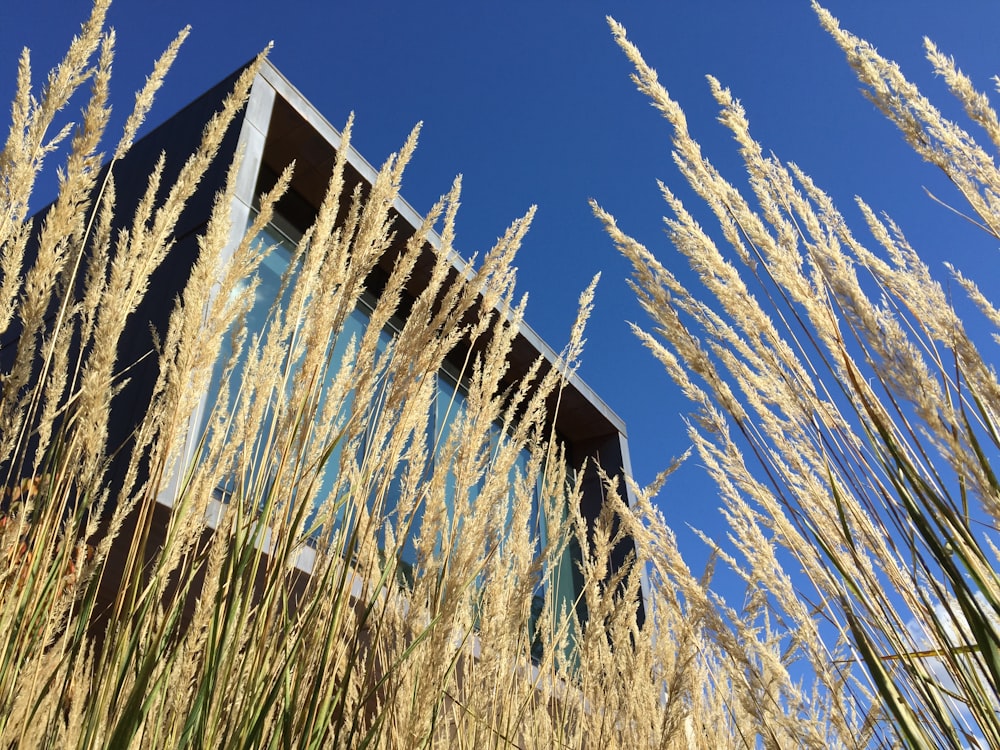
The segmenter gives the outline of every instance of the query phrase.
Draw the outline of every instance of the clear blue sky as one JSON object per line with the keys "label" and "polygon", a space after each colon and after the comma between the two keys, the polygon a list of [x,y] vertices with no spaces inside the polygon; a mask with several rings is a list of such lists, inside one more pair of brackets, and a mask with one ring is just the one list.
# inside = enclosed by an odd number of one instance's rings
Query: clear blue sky
{"label": "clear blue sky", "polygon": [[[426,210],[459,172],[465,176],[458,244],[465,255],[487,248],[512,219],[536,203],[540,210],[520,256],[520,288],[530,294],[528,321],[554,347],[561,347],[574,314],[577,295],[596,271],[603,272],[581,375],[627,421],[634,473],[643,484],[688,446],[681,417],[689,409],[655,362],[629,334],[625,321],[644,321],[625,283],[629,270],[591,215],[586,201],[593,196],[628,230],[675,267],[681,263],[664,240],[656,179],[663,179],[694,206],[669,158],[669,129],[628,81],[629,66],[606,30],[605,14],[619,19],[687,112],[691,129],[724,174],[740,179],[731,139],[720,125],[703,76],[713,73],[745,103],[756,139],[785,160],[798,162],[856,220],[855,193],[895,217],[938,272],[948,259],[978,278],[984,290],[997,289],[996,247],[925,197],[923,185],[947,199],[954,195],[933,168],[920,162],[865,99],[836,46],[823,34],[806,0],[743,1],[575,2],[341,2],[189,0],[117,0],[110,15],[119,36],[113,88],[119,123],[154,59],[183,24],[194,27],[150,117],[155,125],[273,41],[272,61],[337,127],[356,112],[355,146],[375,164],[399,146],[414,123],[424,121],[420,147],[404,183],[404,195],[419,210]],[[922,55],[921,39],[928,34],[986,90],[1000,67],[995,35],[1000,26],[1000,4],[979,0],[958,4],[921,0],[829,1],[827,6],[846,27],[873,42],[951,112],[942,81],[934,79]],[[54,63],[89,10],[86,0],[0,0],[0,100],[10,102],[18,54],[24,45],[33,49],[36,82]],[[722,524],[712,488],[693,459],[666,487],[660,503],[693,561],[704,557],[699,544],[683,530],[689,523],[715,534]]]}

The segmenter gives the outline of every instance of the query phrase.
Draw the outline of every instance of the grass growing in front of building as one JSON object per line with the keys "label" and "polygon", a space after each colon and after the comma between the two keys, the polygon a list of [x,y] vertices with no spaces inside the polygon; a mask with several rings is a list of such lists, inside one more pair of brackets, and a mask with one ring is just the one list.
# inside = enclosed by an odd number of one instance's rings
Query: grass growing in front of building
{"label": "grass growing in front of building", "polygon": [[[643,88],[672,122],[681,169],[718,213],[728,240],[767,273],[775,305],[790,301],[792,328],[776,327],[668,190],[673,243],[697,263],[717,301],[704,307],[600,210],[612,238],[636,265],[636,288],[658,329],[643,338],[702,410],[691,440],[718,480],[740,557],[725,560],[745,573],[750,596],[738,610],[723,603],[685,563],[647,488],[627,507],[624,488],[608,479],[604,511],[590,528],[578,513],[580,487],[565,468],[547,407],[578,360],[593,288],[586,290],[559,367],[542,368],[512,390],[499,387],[525,305],[515,296],[512,260],[532,214],[517,220],[467,276],[448,277],[460,186],[444,195],[407,246],[361,334],[338,362],[330,354],[391,236],[390,215],[417,133],[383,165],[368,195],[345,192],[341,156],[315,221],[299,243],[287,288],[260,337],[240,334],[255,288],[245,283],[270,250],[253,242],[291,176],[282,174],[233,256],[224,261],[236,164],[201,239],[199,256],[156,351],[160,379],[125,457],[130,467],[122,488],[108,488],[110,404],[133,363],[116,360],[125,323],[149,290],[149,276],[170,250],[174,225],[245,98],[255,69],[249,68],[193,153],[165,155],[184,164],[174,185],[161,185],[162,165],[154,170],[140,208],[115,233],[115,160],[124,157],[184,34],[156,66],[105,172],[100,171],[114,37],[103,29],[107,3],[101,0],[44,89],[32,95],[26,55],[0,165],[0,322],[7,358],[0,396],[0,737],[7,747],[803,747],[956,744],[973,735],[996,741],[997,581],[982,523],[995,524],[995,378],[907,244],[868,212],[888,262],[863,249],[811,181],[760,155],[726,90],[713,89],[742,147],[760,205],[756,212],[703,160],[676,107],[617,27]],[[884,65],[821,13],[863,76],[884,75],[901,100],[864,77],[921,151],[950,169],[989,228],[995,183],[983,160]],[[426,429],[444,359],[461,340],[482,343],[462,367],[466,407],[445,436]],[[573,538],[581,546],[585,623],[547,591],[542,616],[533,624],[532,599]],[[378,337],[398,308],[405,280],[432,227],[442,239],[434,273],[387,348]],[[39,224],[26,216],[35,178],[55,153],[65,153],[59,197]],[[935,58],[974,118],[994,134],[994,121],[945,60]],[[192,431],[191,417],[219,366],[226,373],[204,430]],[[635,540],[635,559],[609,579],[611,552],[624,534]],[[159,498],[173,505],[161,546],[147,545]],[[547,522],[546,546],[535,544],[531,507],[538,486]],[[871,271],[888,301],[871,303],[853,269]],[[768,471],[764,485],[742,457],[732,427]],[[403,542],[416,534],[417,563],[403,576],[398,569]],[[650,577],[645,626],[636,624],[641,569]],[[784,570],[788,558],[805,568],[814,599]],[[61,112],[84,97],[81,124],[64,129]],[[322,540],[307,578],[299,568],[316,535]],[[805,236],[807,276],[794,261]]]}
{"label": "grass growing in front of building", "polygon": [[[42,91],[32,94],[26,53],[3,157],[0,236],[6,365],[0,409],[3,516],[0,544],[0,735],[8,746],[105,747],[562,745],[655,732],[656,721],[637,724],[603,708],[602,692],[626,701],[635,685],[634,651],[614,644],[651,642],[637,627],[638,567],[606,584],[610,552],[618,540],[611,509],[591,531],[597,546],[585,555],[586,605],[596,625],[584,628],[548,586],[540,614],[533,602],[574,534],[589,548],[577,509],[580,490],[553,440],[549,407],[579,355],[592,288],[581,297],[581,313],[558,367],[538,366],[510,391],[499,387],[525,305],[515,297],[512,259],[532,216],[519,218],[468,274],[448,274],[460,185],[445,194],[409,242],[370,314],[371,322],[336,361],[332,351],[393,233],[391,212],[417,133],[385,163],[366,196],[343,188],[350,123],[323,204],[299,244],[265,329],[247,337],[241,324],[255,295],[254,272],[272,249],[253,242],[290,179],[291,167],[265,197],[244,240],[224,262],[236,163],[201,238],[190,278],[153,353],[160,366],[150,405],[126,447],[108,443],[111,406],[133,363],[116,359],[126,322],[149,291],[151,274],[171,249],[174,226],[248,94],[256,65],[245,71],[193,154],[166,154],[153,171],[134,216],[116,216],[116,171],[184,35],[164,55],[139,98],[107,172],[100,171],[114,39],[103,27],[107,2],[100,2]],[[450,419],[447,435],[428,430],[439,370],[459,342],[478,344],[461,369],[465,408]],[[442,238],[432,274],[389,346],[379,336],[399,306],[405,282],[433,227]],[[61,146],[66,154],[58,199],[37,223],[26,216],[34,178]],[[219,395],[201,429],[193,430],[191,417],[220,367]],[[537,486],[547,520],[546,546],[537,545],[532,511]],[[61,111],[86,98],[81,124],[63,129]],[[415,536],[416,564],[399,574],[403,541]],[[121,488],[107,483],[113,455],[128,464]],[[162,184],[167,160],[184,163],[174,185]]]}

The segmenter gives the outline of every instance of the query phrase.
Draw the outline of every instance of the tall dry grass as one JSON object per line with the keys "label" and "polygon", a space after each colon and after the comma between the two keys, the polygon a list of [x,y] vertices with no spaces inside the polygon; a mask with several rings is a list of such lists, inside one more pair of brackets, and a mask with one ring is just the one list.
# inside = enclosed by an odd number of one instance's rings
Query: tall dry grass
{"label": "tall dry grass", "polygon": [[[688,129],[684,114],[619,25],[611,21],[614,36],[635,67],[634,81],[669,123],[675,161],[682,176],[715,216],[718,232],[707,232],[665,183],[659,187],[672,215],[666,222],[669,239],[698,275],[700,290],[684,286],[663,261],[618,228],[613,217],[595,205],[595,211],[634,270],[632,285],[654,327],[635,331],[697,408],[689,423],[689,438],[718,485],[735,549],[732,553],[708,540],[743,577],[759,611],[737,627],[780,646],[745,677],[761,714],[788,706],[791,695],[776,690],[797,658],[827,701],[827,718],[841,739],[864,745],[904,745],[923,748],[1000,747],[1000,580],[996,573],[1000,486],[996,476],[1000,387],[992,360],[979,344],[1000,322],[988,292],[953,268],[952,279],[980,307],[984,320],[962,320],[949,294],[894,222],[858,200],[868,239],[857,236],[826,194],[801,170],[770,155],[752,137],[745,111],[727,88],[711,77],[708,82],[745,165],[751,191],[741,191],[711,164]],[[929,41],[927,58],[988,141],[981,146],[965,128],[946,119],[896,67],[814,3],[821,24],[843,51],[869,97],[923,158],[942,169],[968,204],[960,211],[998,238],[1000,179],[992,154],[1000,144],[998,118],[988,99]],[[798,746],[803,740],[768,730],[757,739],[767,746]]]}
{"label": "tall dry grass", "polygon": [[[136,363],[118,358],[128,322],[150,291],[151,274],[170,254],[177,222],[246,99],[259,62],[248,67],[191,154],[165,154],[153,167],[133,214],[120,215],[115,167],[126,155],[184,33],[157,62],[106,168],[102,169],[114,35],[103,28],[108,3],[101,0],[39,92],[32,89],[29,53],[22,56],[10,130],[0,161],[0,280],[4,358],[0,418],[3,517],[0,535],[0,743],[20,747],[248,747],[575,746],[648,741],[684,723],[664,724],[660,703],[664,677],[654,650],[670,644],[637,626],[641,568],[629,565],[609,581],[611,554],[622,534],[612,505],[590,530],[579,514],[580,485],[553,439],[549,406],[578,359],[593,288],[582,295],[580,318],[556,367],[540,362],[511,390],[500,386],[525,305],[515,296],[512,260],[532,215],[519,218],[468,274],[449,273],[460,185],[444,195],[409,242],[370,314],[371,323],[338,360],[332,355],[373,267],[392,241],[392,213],[417,132],[384,164],[367,195],[344,188],[350,123],[322,205],[299,243],[264,330],[247,333],[244,324],[256,290],[255,271],[272,249],[254,242],[291,177],[286,169],[234,252],[228,245],[236,163],[205,227],[189,279],[153,349],[158,375],[148,405],[127,445],[113,444],[110,429],[115,400]],[[439,372],[458,343],[476,343],[460,374],[465,405],[445,434],[428,431]],[[539,617],[532,602],[574,538],[584,548],[586,624],[550,585]],[[407,277],[435,226],[442,240],[428,286],[398,315]],[[57,199],[38,219],[27,217],[35,178],[56,154],[65,159]],[[540,547],[531,510],[537,486],[546,518],[545,546]],[[217,381],[218,397],[198,430],[191,417]],[[399,570],[402,544],[414,536],[418,559],[412,570]],[[82,121],[63,125],[67,105],[83,101]],[[397,333],[385,347],[385,324],[402,318]]]}
{"label": "tall dry grass", "polygon": [[[547,407],[578,360],[592,287],[557,368],[538,367],[512,390],[499,387],[525,304],[515,296],[512,260],[532,215],[518,219],[468,275],[448,275],[460,186],[445,194],[413,236],[371,313],[371,323],[338,361],[331,356],[373,266],[391,242],[391,212],[417,133],[385,163],[367,196],[345,189],[343,147],[321,207],[297,248],[265,331],[246,333],[255,271],[272,249],[254,243],[291,176],[283,174],[230,258],[229,210],[237,164],[200,240],[198,258],[155,351],[159,377],[127,453],[123,486],[111,483],[110,411],[133,363],[117,359],[125,324],[148,292],[150,274],[171,250],[173,228],[246,96],[256,68],[248,68],[192,154],[164,155],[183,164],[173,185],[161,184],[167,163],[156,164],[135,214],[116,217],[115,163],[123,158],[184,35],[163,55],[102,172],[113,43],[100,0],[64,59],[33,94],[28,53],[22,59],[10,130],[0,161],[0,308],[4,363],[0,411],[3,517],[0,536],[0,735],[5,746],[114,747],[827,747],[971,742],[962,733],[995,739],[995,573],[982,525],[995,515],[993,376],[908,245],[867,211],[888,261],[864,250],[808,178],[760,155],[727,91],[714,88],[743,149],[759,205],[754,210],[701,156],[676,106],[617,28],[645,89],[673,123],[680,169],[711,204],[741,261],[756,261],[792,328],[782,328],[752,302],[738,274],[668,191],[673,242],[693,259],[718,301],[704,306],[603,213],[615,241],[636,264],[635,284],[658,329],[643,337],[701,409],[691,437],[719,483],[742,558],[725,558],[745,575],[750,596],[736,609],[712,594],[710,578],[690,572],[652,499],[667,473],[629,508],[624,488],[608,477],[604,509],[592,524],[580,517],[580,481],[566,470]],[[986,159],[894,79],[873,88],[887,112],[932,136],[916,138],[985,207],[993,204]],[[460,369],[466,404],[445,435],[428,430],[437,373],[459,341],[482,343]],[[580,546],[586,623],[548,587],[538,622],[532,619],[532,598],[573,539]],[[442,239],[430,285],[399,315],[406,277],[433,227]],[[59,153],[66,153],[57,200],[38,221],[27,218],[35,177]],[[865,74],[886,68],[821,14]],[[953,70],[949,81],[989,130],[989,111]],[[190,419],[220,371],[219,397],[198,431]],[[632,563],[612,573],[611,553],[627,535],[636,548]],[[540,485],[547,544],[537,545],[530,506]],[[417,565],[400,571],[401,545],[416,534]],[[864,268],[889,302],[872,302],[855,270]],[[66,105],[84,99],[84,115],[77,126],[62,125]],[[643,627],[637,617],[641,571],[650,571]],[[147,543],[165,504],[170,504],[161,546]],[[791,559],[806,570],[810,589],[786,570]],[[387,347],[380,336],[390,320],[400,329]],[[768,472],[751,472],[740,445]]]}

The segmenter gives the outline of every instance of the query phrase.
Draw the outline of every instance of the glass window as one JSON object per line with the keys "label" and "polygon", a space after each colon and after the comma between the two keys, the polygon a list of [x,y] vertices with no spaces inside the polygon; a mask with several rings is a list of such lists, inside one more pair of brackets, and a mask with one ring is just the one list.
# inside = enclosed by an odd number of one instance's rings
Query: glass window
{"label": "glass window", "polygon": [[[254,241],[272,248],[262,262],[257,273],[258,283],[253,301],[246,317],[248,340],[263,333],[271,322],[271,315],[275,300],[281,295],[280,306],[285,309],[291,296],[291,282],[283,288],[282,283],[291,263],[299,234],[288,225],[277,218],[261,231]],[[348,316],[328,352],[328,361],[337,365],[327,369],[320,390],[321,394],[329,389],[352,342],[357,346],[369,325],[371,309],[360,303]],[[344,446],[338,439],[333,445],[326,459],[323,472],[315,495],[317,502],[305,518],[305,529],[311,529],[317,521],[320,501],[329,497],[334,490]],[[231,342],[226,336],[206,397],[206,404],[210,410],[218,398],[221,385],[222,367],[232,356]],[[230,381],[229,390],[231,400],[235,402],[241,389],[248,353],[245,346],[237,360]],[[236,489],[236,476],[229,476],[218,489],[221,499],[227,502]],[[377,356],[385,352],[392,339],[392,331],[383,331],[377,344]],[[353,393],[348,392],[341,407],[340,420],[346,420],[353,406]],[[266,411],[260,433],[266,434],[274,415]],[[242,292],[252,283],[247,278],[234,293]],[[255,475],[242,478],[247,482],[255,480]],[[293,378],[290,372],[287,380],[289,389]]]}
{"label": "glass window", "polygon": [[[258,235],[257,241],[273,248],[262,263],[258,272],[259,281],[253,302],[246,319],[248,339],[266,330],[274,302],[280,294],[283,309],[290,296],[290,288],[282,286],[282,281],[290,266],[299,234],[277,216],[275,220]],[[465,389],[451,372],[438,372],[435,403],[428,424],[428,439],[433,447],[430,458],[433,465],[442,460],[442,450],[456,422],[466,413],[467,401]],[[572,608],[578,589],[572,552],[574,548],[571,544],[560,561],[546,572],[534,598],[532,624],[540,613],[546,588],[552,587],[559,607]],[[335,365],[341,364],[352,340],[358,343],[370,324],[370,309],[362,302],[349,316],[329,352],[330,362]],[[338,440],[327,458],[314,505],[306,516],[305,529],[312,529],[318,521],[319,504],[335,492],[337,475],[343,456],[344,444]],[[414,513],[411,530],[401,544],[400,559],[403,575],[410,575],[416,560],[416,549],[413,539],[420,529],[423,513],[422,503]],[[532,508],[529,522],[536,535],[536,549],[540,552],[548,540],[545,519],[540,507],[540,486],[536,485],[532,493]],[[401,467],[390,485],[384,508],[385,516],[399,529],[399,519],[394,517],[401,489]],[[510,484],[527,473],[531,458],[528,449],[519,452],[511,471]],[[454,516],[456,485],[456,476],[449,470],[445,482],[445,501],[450,517]],[[231,379],[230,392],[234,401],[240,388],[247,355],[244,350],[237,362]],[[209,409],[214,404],[219,394],[221,375],[221,364],[212,377],[206,399]],[[236,477],[230,477],[219,488],[220,497],[226,502],[235,490]],[[504,439],[503,426],[494,424],[491,437],[491,450],[496,451]],[[380,332],[379,353],[386,351],[395,335],[391,328]],[[338,372],[334,365],[327,370],[321,392],[328,389]],[[353,394],[348,394],[342,407],[341,418],[346,418],[353,407]],[[226,337],[219,361],[225,364],[231,355],[230,341]],[[343,524],[343,509],[333,517],[330,531]],[[311,544],[319,544],[319,530],[313,530]],[[540,656],[536,639],[532,652],[536,658]],[[369,447],[363,437],[359,450],[363,452]],[[242,289],[250,285],[247,279]],[[245,477],[246,482],[256,477]]]}
{"label": "glass window", "polygon": [[[258,282],[253,301],[246,317],[247,341],[266,330],[273,304],[282,291],[282,279],[291,262],[295,242],[273,222],[260,232],[255,241],[273,248],[263,260],[257,272]],[[222,376],[222,366],[230,360],[233,354],[232,343],[229,336],[224,336],[217,364],[211,378],[205,402],[207,414],[211,412],[219,396]],[[234,409],[243,384],[243,378],[248,356],[248,346],[244,346],[237,360],[230,380],[229,391],[231,404]],[[218,489],[223,500],[228,500],[236,490],[236,476],[229,476]],[[234,295],[242,294],[250,285],[251,279],[244,279],[234,291]],[[281,303],[287,302],[289,292],[286,288]],[[269,421],[270,415],[264,418]],[[253,477],[245,477],[249,481]]]}

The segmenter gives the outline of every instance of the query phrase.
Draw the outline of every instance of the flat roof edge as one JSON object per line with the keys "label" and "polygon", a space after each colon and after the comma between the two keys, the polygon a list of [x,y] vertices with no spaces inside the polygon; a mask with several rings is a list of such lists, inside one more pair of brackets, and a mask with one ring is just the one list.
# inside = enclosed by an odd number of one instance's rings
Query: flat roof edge
{"label": "flat roof edge", "polygon": [[[265,59],[258,73],[258,78],[274,89],[276,93],[290,105],[332,145],[339,151],[343,140],[341,133],[301,92],[273,63]],[[626,422],[574,371],[567,377],[567,382],[581,394],[627,440]],[[560,356],[527,322],[521,321],[518,332],[554,367],[560,360]],[[354,146],[348,146],[348,161],[370,184],[377,177],[378,171]],[[400,196],[395,200],[394,207],[413,228],[420,227],[423,218],[410,203]],[[467,276],[471,274],[468,262],[453,249],[448,251],[449,258],[458,272]],[[442,247],[441,236],[431,228],[427,239],[433,247],[440,251]],[[507,313],[508,321],[513,316]]]}

